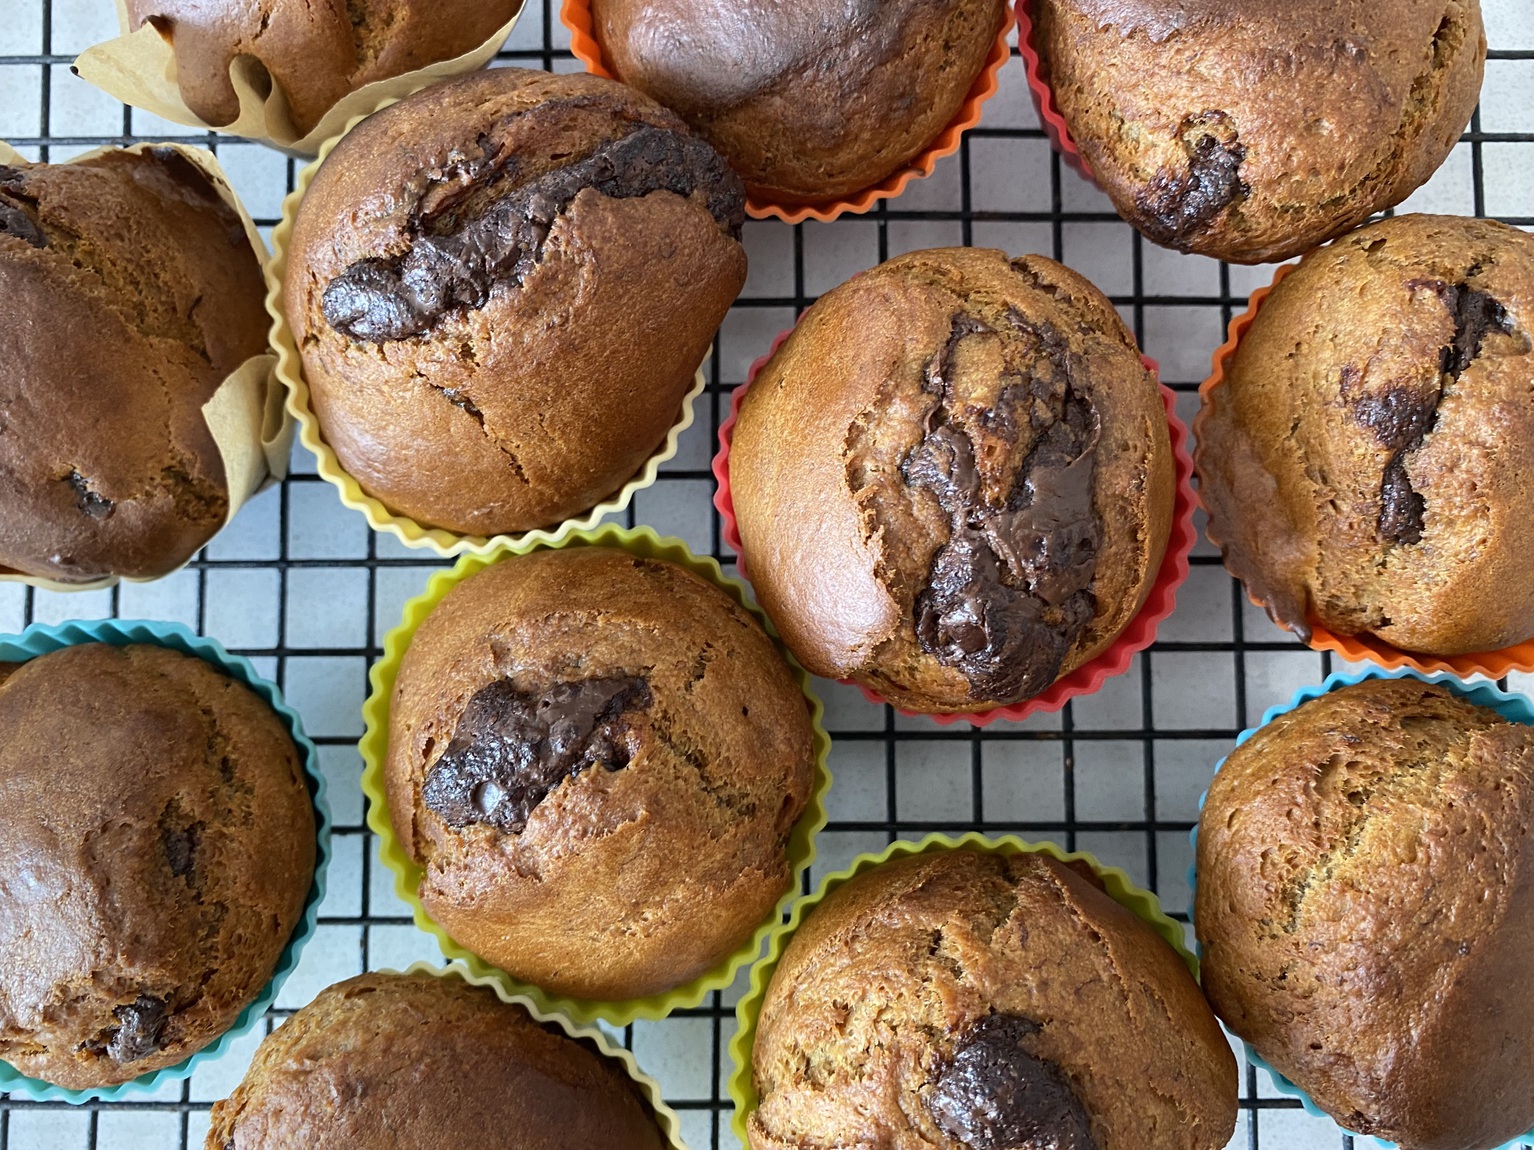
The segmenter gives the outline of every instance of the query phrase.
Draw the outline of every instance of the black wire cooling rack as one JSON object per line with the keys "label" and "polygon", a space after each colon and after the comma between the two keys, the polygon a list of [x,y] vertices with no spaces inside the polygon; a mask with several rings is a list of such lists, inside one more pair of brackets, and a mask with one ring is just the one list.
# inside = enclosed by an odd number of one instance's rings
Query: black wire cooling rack
{"label": "black wire cooling rack", "polygon": [[[1249,606],[1208,545],[1200,543],[1176,613],[1130,671],[1055,715],[980,730],[905,719],[833,684],[822,684],[833,741],[831,815],[808,886],[858,852],[935,831],[1008,833],[1092,851],[1159,893],[1172,915],[1186,922],[1188,833],[1216,762],[1263,709],[1332,671],[1332,658],[1300,647]],[[962,243],[1038,251],[1076,266],[1108,291],[1177,394],[1185,422],[1196,408],[1196,388],[1231,316],[1271,273],[1171,255],[1143,242],[1052,152],[1030,111],[1015,49],[998,94],[955,157],[898,199],[828,225],[748,224],[752,278],[715,342],[706,395],[680,453],[620,521],[650,524],[733,566],[712,505],[709,463],[732,386],[815,294],[856,270],[912,247]],[[439,562],[368,532],[360,517],[342,508],[306,459],[287,480],[243,511],[231,544],[215,541],[166,592],[148,600],[137,587],[71,597],[0,587],[0,630],[77,616],[173,614],[251,658],[283,687],[321,745],[335,810],[335,861],[316,939],[269,1019],[267,1032],[324,984],[374,966],[399,965],[433,953],[393,894],[362,817],[355,748],[368,665],[381,654],[381,637]],[[0,1150],[152,1150],[201,1146],[209,1106],[238,1080],[254,1038],[220,1061],[232,1064],[149,1095],[80,1107],[0,1097]],[[55,43],[58,27],[111,0],[2,0],[0,25],[36,29],[36,53],[0,56],[0,124],[28,123],[29,84],[36,87],[36,134],[11,134],[9,142],[44,159],[145,138],[182,140],[229,154],[237,142],[150,124],[124,106],[116,134],[73,133],[80,117],[58,111],[77,43]],[[618,1034],[661,1081],[694,1150],[731,1149],[728,1048],[738,985],[660,1023],[637,1023]],[[1443,177],[1428,188],[1425,206],[1534,226],[1534,130],[1484,131],[1479,109]],[[1534,15],[1529,0],[1485,0],[1493,39],[1487,76],[1519,130],[1534,126]],[[1354,1146],[1354,1139],[1304,1112],[1247,1067],[1235,1147],[1299,1150]],[[576,70],[550,0],[531,0],[501,64]],[[239,185],[264,232],[275,224],[277,193],[291,189],[300,161],[267,158],[264,202]],[[315,603],[350,605],[350,623],[315,627]],[[1510,30],[1511,47],[1497,44],[1496,27]]]}

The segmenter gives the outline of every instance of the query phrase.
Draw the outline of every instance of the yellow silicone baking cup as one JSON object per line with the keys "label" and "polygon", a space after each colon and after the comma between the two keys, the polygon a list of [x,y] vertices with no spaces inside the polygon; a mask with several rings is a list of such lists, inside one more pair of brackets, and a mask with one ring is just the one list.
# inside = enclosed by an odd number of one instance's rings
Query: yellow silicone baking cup
{"label": "yellow silicone baking cup", "polygon": [[[605,517],[628,508],[636,493],[654,484],[661,466],[676,455],[680,435],[694,422],[694,402],[706,387],[702,364],[695,375],[694,385],[683,399],[680,415],[663,441],[632,479],[614,494],[581,515],[552,526],[513,535],[474,536],[426,526],[391,510],[385,503],[367,494],[353,477],[345,471],[332,448],[324,441],[303,374],[301,357],[286,317],[284,283],[287,267],[287,249],[298,208],[317,171],[340,140],[366,118],[365,114],[351,119],[341,133],[325,141],[316,158],[298,173],[293,191],[283,200],[281,218],[272,234],[273,255],[266,267],[267,292],[266,308],[272,320],[271,345],[277,356],[276,375],[286,388],[286,408],[297,421],[299,441],[317,458],[317,473],[337,488],[342,504],[362,513],[373,530],[392,535],[407,547],[427,549],[443,557],[489,553],[505,546],[555,545],[581,531],[595,527]],[[369,116],[400,101],[396,97],[381,102]]]}
{"label": "yellow silicone baking cup", "polygon": [[1196,979],[1199,961],[1185,943],[1184,927],[1164,913],[1156,896],[1136,886],[1124,870],[1105,865],[1086,852],[1067,852],[1053,842],[1029,843],[1014,836],[988,837],[972,832],[957,838],[934,833],[916,842],[896,841],[881,852],[859,854],[846,869],[826,875],[816,891],[795,901],[788,919],[770,932],[768,951],[752,968],[749,988],[736,1006],[737,1030],[728,1048],[734,1065],[726,1087],[735,1107],[731,1125],[743,1148],[749,1145],[747,1121],[759,1102],[752,1079],[752,1053],[761,1003],[783,951],[803,920],[828,894],[853,877],[892,860],[924,854],[958,850],[1005,854],[1036,853],[1064,862],[1086,862],[1103,883],[1108,896],[1144,921],[1177,952]]}
{"label": "yellow silicone baking cup", "polygon": [[690,1150],[682,1138],[679,1116],[665,1103],[659,1082],[643,1071],[630,1051],[614,1043],[605,1033],[594,1027],[579,1026],[563,1015],[546,1009],[528,996],[512,993],[498,979],[477,973],[463,962],[454,961],[443,967],[426,962],[414,963],[402,972],[384,968],[380,973],[422,974],[440,978],[458,977],[473,985],[488,987],[504,1002],[524,1007],[538,1023],[556,1026],[573,1039],[591,1043],[605,1057],[617,1062],[640,1089],[655,1115],[657,1123],[673,1150]]}
{"label": "yellow silicone baking cup", "polygon": [[[649,528],[626,529],[609,524],[595,530],[568,531],[559,541],[532,541],[500,545],[494,553],[464,555],[453,568],[434,574],[423,593],[406,604],[401,623],[385,636],[383,655],[370,669],[371,694],[364,705],[365,732],[359,745],[364,764],[361,787],[368,800],[367,823],[380,840],[380,857],[394,875],[396,894],[410,906],[416,925],[434,936],[446,957],[463,962],[478,976],[496,979],[512,993],[525,995],[543,1007],[584,1023],[601,1020],[620,1027],[638,1018],[659,1019],[675,1010],[698,1005],[709,992],[730,986],[740,968],[753,961],[799,889],[803,876],[815,857],[814,838],[826,821],[824,798],[830,784],[828,761],[830,741],[823,724],[823,705],[811,688],[809,676],[781,643],[764,613],[751,600],[746,585],[725,575],[713,558],[695,556],[680,540],[660,536]],[[459,945],[426,913],[418,894],[422,870],[409,856],[394,834],[384,781],[391,699],[401,661],[419,625],[456,584],[500,559],[565,546],[606,546],[677,564],[720,588],[756,618],[776,643],[811,707],[815,777],[807,805],[792,833],[788,848],[792,882],[774,909],[749,940],[700,977],[665,993],[630,1000],[585,1000],[556,995],[510,976]]]}

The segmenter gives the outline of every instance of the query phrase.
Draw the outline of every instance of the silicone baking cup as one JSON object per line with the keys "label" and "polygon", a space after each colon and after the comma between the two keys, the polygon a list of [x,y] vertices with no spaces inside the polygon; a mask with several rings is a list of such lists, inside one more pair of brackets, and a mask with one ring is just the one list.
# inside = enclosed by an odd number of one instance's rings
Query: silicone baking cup
{"label": "silicone baking cup", "polygon": [[638,1087],[654,1113],[660,1128],[673,1150],[689,1150],[682,1138],[679,1117],[665,1102],[660,1084],[643,1070],[629,1050],[616,1044],[600,1029],[575,1024],[561,1014],[549,1011],[527,996],[511,993],[498,978],[477,973],[463,962],[455,961],[443,967],[424,962],[414,963],[402,972],[383,968],[380,973],[402,973],[408,975],[428,975],[441,978],[459,978],[473,985],[490,988],[503,1002],[524,1007],[534,1019],[543,1024],[556,1027],[573,1039],[593,1045],[599,1053],[619,1064]]}
{"label": "silicone baking cup", "polygon": [[1046,135],[1064,163],[1088,181],[1096,182],[1088,162],[1076,146],[1055,100],[1052,88],[1034,41],[1034,25],[1030,12],[1031,0],[1016,0],[1019,49],[1024,62],[1030,97]]}
{"label": "silicone baking cup", "polygon": [[[865,213],[881,201],[899,196],[912,180],[930,176],[938,161],[958,151],[963,134],[980,122],[982,105],[998,90],[998,72],[1010,54],[1009,37],[1016,21],[1009,5],[1005,11],[1004,22],[980,72],[952,121],[911,161],[876,184],[847,197],[809,203],[784,203],[748,196],[746,207],[748,215],[757,219],[775,218],[794,225],[808,219],[829,222],[846,213]],[[601,47],[595,37],[591,0],[563,0],[559,16],[571,35],[571,50],[590,73],[611,79],[618,79],[604,60]]]}
{"label": "silicone baking cup", "polygon": [[330,848],[331,815],[325,798],[326,786],[315,746],[305,733],[298,713],[285,702],[277,686],[259,676],[248,659],[229,653],[217,641],[199,636],[180,624],[108,619],[85,622],[67,622],[53,625],[35,624],[18,635],[0,635],[0,662],[19,663],[73,645],[98,642],[116,646],[152,644],[198,657],[252,690],[278,714],[298,748],[316,815],[317,847],[314,878],[297,926],[280,956],[271,979],[251,1003],[240,1012],[232,1026],[214,1041],[176,1065],[110,1087],[70,1090],[22,1074],[6,1062],[0,1060],[0,1092],[35,1101],[89,1102],[94,1100],[111,1101],[151,1091],[168,1082],[184,1079],[201,1063],[220,1057],[236,1039],[251,1031],[259,1023],[298,962],[302,950],[315,931],[318,907],[324,895]]}
{"label": "silicone baking cup", "polygon": [[[1241,747],[1260,730],[1279,717],[1322,695],[1372,679],[1412,678],[1441,685],[1475,705],[1491,708],[1507,721],[1534,726],[1534,704],[1525,696],[1504,691],[1489,683],[1466,683],[1450,675],[1439,673],[1428,674],[1413,668],[1386,669],[1371,667],[1358,672],[1332,674],[1320,685],[1300,688],[1286,704],[1275,705],[1266,710],[1257,726],[1243,730],[1236,740],[1235,747]],[[1251,1045],[1242,1041],[1247,1062],[1268,1075],[1275,1089],[1283,1095],[1297,1099],[1309,1115],[1336,1122],[1335,1118],[1316,1105],[1307,1093],[1270,1066]],[[1504,1144],[1495,1150],[1518,1150],[1526,1143],[1534,1142],[1534,1129],[1527,1134]],[[1398,1150],[1398,1145],[1373,1136],[1353,1135],[1383,1150]],[[1190,911],[1194,908],[1197,879],[1196,867],[1189,867]],[[1195,825],[1189,836],[1196,853],[1199,828]],[[1203,811],[1208,791],[1199,799],[1199,810]],[[1216,768],[1216,774],[1226,763],[1223,757]]]}
{"label": "silicone baking cup", "polygon": [[[1196,501],[1191,484],[1193,465],[1186,447],[1187,427],[1175,416],[1175,393],[1159,382],[1159,367],[1154,359],[1141,355],[1145,367],[1158,377],[1158,385],[1165,408],[1174,458],[1175,495],[1170,532],[1162,564],[1141,608],[1105,652],[1058,680],[1040,694],[1020,702],[974,713],[925,713],[895,707],[904,716],[926,718],[943,726],[963,720],[981,728],[1001,719],[1020,721],[1034,714],[1057,711],[1073,698],[1096,692],[1104,681],[1127,670],[1134,656],[1151,645],[1161,624],[1174,610],[1177,590],[1189,575],[1189,556],[1196,540],[1193,518]],[[720,448],[711,465],[717,482],[713,502],[720,515],[722,538],[737,555],[737,572],[746,579],[750,577],[733,504],[729,465],[733,431],[743,398],[761,370],[792,332],[793,328],[778,334],[767,353],[751,364],[746,382],[733,390],[729,413],[718,429]],[[883,705],[889,700],[861,683],[841,681],[857,688],[872,703]]]}
{"label": "silicone baking cup", "polygon": [[[299,441],[316,457],[318,473],[336,488],[344,505],[363,514],[372,530],[389,534],[408,547],[425,549],[447,558],[465,554],[487,554],[506,546],[556,545],[575,533],[594,528],[603,518],[626,509],[636,493],[654,484],[661,466],[675,456],[680,435],[693,424],[695,401],[706,385],[701,364],[693,386],[683,399],[680,414],[663,441],[634,476],[614,494],[585,513],[552,526],[515,534],[474,536],[426,526],[396,512],[368,494],[342,466],[335,453],[324,440],[303,373],[301,357],[286,316],[284,282],[287,266],[287,249],[298,208],[319,167],[341,139],[368,116],[352,117],[341,133],[325,141],[315,160],[298,172],[294,190],[283,201],[281,219],[272,233],[273,255],[266,268],[268,292],[265,307],[272,318],[271,341],[277,356],[276,374],[287,390],[286,408],[297,421]],[[371,115],[400,101],[392,97],[378,104]]]}
{"label": "silicone baking cup", "polygon": [[896,841],[881,852],[857,855],[846,869],[826,875],[816,891],[795,901],[787,921],[771,930],[767,954],[751,969],[749,989],[736,1006],[737,1029],[729,1048],[734,1065],[726,1087],[734,1105],[732,1127],[742,1146],[748,1146],[747,1121],[759,1102],[752,1079],[751,1065],[758,1015],[769,983],[785,948],[802,922],[826,896],[850,879],[891,860],[958,849],[997,854],[1038,853],[1062,862],[1086,862],[1103,883],[1108,896],[1146,923],[1175,950],[1197,979],[1199,961],[1185,943],[1184,928],[1164,913],[1156,896],[1136,886],[1122,869],[1104,865],[1088,852],[1066,852],[1053,842],[1031,844],[1013,836],[990,838],[972,832],[957,838],[939,834],[929,835],[918,842]]}
{"label": "silicone baking cup", "polygon": [[739,969],[755,959],[772,928],[800,888],[802,877],[815,857],[814,837],[826,822],[824,798],[831,782],[827,763],[831,742],[823,726],[823,706],[811,689],[810,678],[780,643],[779,648],[811,707],[815,777],[806,807],[792,833],[788,849],[792,880],[771,916],[760,925],[749,940],[702,976],[669,992],[631,1000],[585,1000],[552,994],[493,967],[457,943],[425,911],[418,894],[422,872],[394,835],[384,780],[384,764],[387,757],[391,699],[402,658],[420,624],[458,583],[499,560],[546,548],[590,546],[617,547],[640,556],[673,562],[721,589],[747,610],[777,639],[769,620],[751,601],[746,586],[726,576],[712,558],[696,556],[678,539],[663,537],[648,528],[624,529],[608,524],[597,530],[572,533],[556,543],[537,542],[503,547],[493,554],[464,556],[453,568],[435,574],[424,592],[406,604],[401,623],[385,636],[383,657],[370,669],[371,693],[364,706],[365,732],[359,746],[364,763],[361,787],[368,799],[367,822],[380,841],[380,857],[394,875],[396,892],[410,907],[417,926],[435,937],[445,957],[464,962],[476,975],[498,979],[510,992],[527,996],[546,1010],[559,1012],[584,1024],[599,1020],[622,1027],[637,1018],[659,1019],[678,1009],[697,1006],[707,993],[729,986]]}
{"label": "silicone baking cup", "polygon": [[[1350,662],[1371,662],[1388,669],[1407,668],[1427,674],[1447,672],[1465,679],[1478,673],[1497,680],[1512,672],[1534,671],[1534,640],[1493,651],[1451,656],[1440,656],[1404,651],[1371,634],[1343,635],[1334,633],[1312,618],[1308,645],[1312,650],[1334,652]],[[1279,266],[1270,284],[1255,291],[1249,298],[1247,309],[1230,320],[1227,340],[1213,354],[1210,377],[1199,386],[1200,408],[1193,421],[1196,454],[1203,441],[1203,429],[1209,413],[1212,393],[1223,384],[1240,343],[1267,297],[1297,265]],[[1224,552],[1220,524],[1210,514],[1204,528],[1209,540]],[[1250,602],[1266,610],[1267,604],[1243,584]]]}

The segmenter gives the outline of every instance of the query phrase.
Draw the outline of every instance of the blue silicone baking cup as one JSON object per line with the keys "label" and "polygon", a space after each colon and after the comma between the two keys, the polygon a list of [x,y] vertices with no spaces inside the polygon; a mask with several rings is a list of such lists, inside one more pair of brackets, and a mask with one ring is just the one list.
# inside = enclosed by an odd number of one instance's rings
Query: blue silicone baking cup
{"label": "blue silicone baking cup", "polygon": [[32,625],[19,635],[0,633],[0,662],[20,663],[68,646],[97,642],[118,646],[151,643],[203,659],[258,694],[282,719],[299,750],[316,817],[317,843],[314,878],[300,918],[267,986],[240,1013],[231,1027],[208,1045],[177,1064],[111,1087],[71,1090],[27,1076],[0,1059],[0,1092],[35,1101],[61,1101],[78,1104],[96,1100],[111,1101],[156,1089],[164,1083],[187,1078],[200,1063],[222,1056],[234,1040],[254,1029],[274,1001],[282,985],[297,964],[302,949],[315,932],[318,907],[324,895],[326,870],[331,856],[330,835],[331,819],[316,747],[304,732],[299,714],[287,704],[276,686],[259,675],[248,659],[229,653],[217,641],[199,636],[180,624],[146,621],[109,619]]}
{"label": "blue silicone baking cup", "polygon": [[[1265,711],[1259,724],[1245,730],[1238,736],[1235,746],[1241,747],[1260,730],[1279,717],[1324,694],[1371,679],[1414,679],[1443,686],[1476,705],[1490,708],[1509,721],[1534,727],[1534,704],[1525,696],[1504,691],[1490,683],[1465,681],[1447,674],[1425,674],[1409,669],[1388,670],[1372,667],[1356,673],[1333,673],[1320,685],[1300,688],[1288,703],[1271,707]],[[1317,1106],[1307,1093],[1277,1071],[1248,1043],[1241,1040],[1248,1063],[1268,1075],[1276,1092],[1297,1099],[1307,1114],[1335,1122],[1335,1118]],[[1499,1150],[1518,1150],[1526,1144],[1534,1144],[1534,1130],[1494,1149]],[[1399,1150],[1397,1144],[1375,1137],[1348,1132],[1356,1139],[1367,1139],[1368,1143],[1385,1150]],[[1197,865],[1188,870],[1190,922],[1195,899]],[[1196,824],[1189,835],[1196,857],[1198,829]],[[1199,799],[1199,812],[1203,812],[1208,790]],[[1194,942],[1199,958],[1203,959],[1203,946]],[[1224,767],[1227,757],[1220,760],[1215,773]]]}

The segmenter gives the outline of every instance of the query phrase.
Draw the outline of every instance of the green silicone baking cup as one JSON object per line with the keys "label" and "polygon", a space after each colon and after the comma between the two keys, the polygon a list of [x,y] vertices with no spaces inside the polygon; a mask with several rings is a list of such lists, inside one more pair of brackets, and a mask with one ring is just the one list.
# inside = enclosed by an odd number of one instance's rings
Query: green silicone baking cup
{"label": "green silicone baking cup", "polygon": [[457,583],[501,559],[540,550],[602,545],[677,564],[720,588],[756,618],[776,643],[776,635],[764,613],[751,601],[746,585],[725,575],[716,560],[694,555],[680,540],[661,536],[649,528],[628,529],[607,525],[597,529],[572,533],[556,542],[534,541],[503,546],[489,553],[464,555],[454,566],[433,576],[423,593],[406,604],[401,623],[385,636],[383,656],[370,668],[371,693],[364,706],[365,731],[358,747],[364,762],[362,788],[368,800],[367,822],[380,841],[380,858],[394,874],[396,893],[410,906],[416,925],[434,936],[446,958],[463,962],[476,976],[497,979],[510,993],[525,996],[545,1009],[587,1024],[600,1020],[621,1027],[637,1019],[660,1019],[675,1010],[697,1006],[709,992],[729,986],[741,968],[754,960],[801,885],[802,877],[815,857],[814,837],[827,821],[823,798],[831,782],[827,762],[831,743],[823,725],[823,706],[811,688],[809,676],[779,642],[778,647],[811,707],[815,776],[807,807],[792,832],[788,848],[792,882],[774,910],[747,941],[703,975],[667,992],[633,1000],[587,1000],[554,994],[514,978],[456,943],[425,911],[418,894],[423,869],[411,859],[394,834],[384,782],[384,763],[387,756],[390,703],[401,660],[420,624]]}
{"label": "green silicone baking cup", "polygon": [[1177,952],[1196,979],[1198,975],[1198,959],[1185,943],[1184,928],[1164,913],[1156,896],[1136,886],[1124,870],[1104,865],[1088,852],[1067,852],[1054,843],[1029,843],[1012,835],[990,838],[973,832],[956,838],[935,833],[916,842],[897,841],[878,853],[858,854],[846,869],[826,875],[816,891],[795,901],[787,920],[770,931],[767,954],[752,967],[749,989],[736,1006],[737,1030],[728,1047],[734,1064],[726,1087],[734,1105],[732,1128],[743,1147],[749,1146],[747,1121],[759,1102],[750,1071],[758,1017],[764,995],[787,944],[810,911],[830,893],[855,876],[895,859],[953,850],[969,850],[984,853],[1038,853],[1062,862],[1086,862],[1102,882],[1108,896],[1145,922]]}

